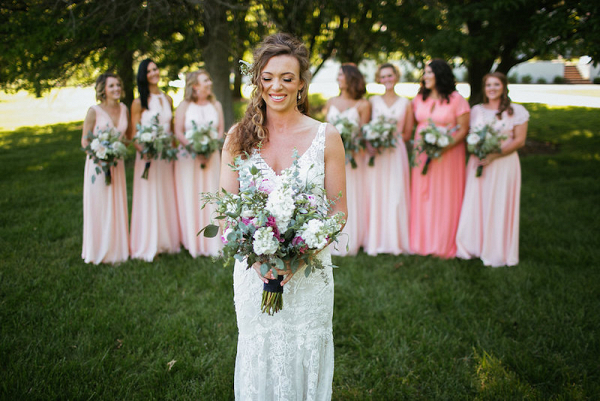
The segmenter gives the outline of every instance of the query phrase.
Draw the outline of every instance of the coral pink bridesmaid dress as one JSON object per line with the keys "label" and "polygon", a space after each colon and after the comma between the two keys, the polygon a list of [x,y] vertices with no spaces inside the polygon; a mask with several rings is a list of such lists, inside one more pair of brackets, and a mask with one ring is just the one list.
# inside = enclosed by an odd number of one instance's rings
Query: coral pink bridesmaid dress
{"label": "coral pink bridesmaid dress", "polygon": [[[173,168],[173,162],[159,159],[152,160],[147,179],[141,178],[147,161],[142,159],[139,152],[137,152],[134,170],[134,177],[131,224],[131,257],[148,261],[152,261],[157,254],[164,252],[175,253],[180,251],[180,241]],[[158,114],[160,122],[167,132],[171,131],[172,110],[164,93],[157,94],[150,94],[148,101],[148,110],[142,111],[141,120],[141,125],[151,125],[152,117]]]}
{"label": "coral pink bridesmaid dress", "polygon": [[[456,251],[456,233],[462,204],[465,181],[465,146],[463,142],[444,152],[440,158],[431,161],[426,175],[421,174],[427,156],[422,154],[417,158],[419,165],[413,168],[411,174],[410,248],[413,253],[423,255],[433,255],[445,258],[455,257]],[[421,130],[428,125],[430,117],[437,126],[452,128],[457,125],[457,117],[469,112],[469,106],[466,100],[456,91],[449,96],[449,104],[446,100],[429,98],[424,102],[420,94],[413,99],[413,108],[416,120],[418,124],[415,135],[415,143],[419,140]]]}
{"label": "coral pink bridesmaid dress", "polygon": [[[364,177],[364,171],[367,166],[366,156],[364,152],[360,152],[354,156],[358,167],[353,169],[349,163],[346,164],[346,191],[348,214],[347,222],[337,243],[332,248],[331,254],[339,256],[356,255],[362,243],[367,224],[366,205],[367,199],[363,183]],[[341,112],[333,105],[330,105],[327,115],[327,121],[333,123],[339,115],[355,122],[360,126],[360,119],[359,112],[355,106]]]}
{"label": "coral pink bridesmaid dress", "polygon": [[[384,150],[376,155],[373,167],[365,167],[366,177],[363,189],[368,198],[367,205],[368,220],[362,248],[370,255],[376,255],[380,253],[387,253],[396,255],[409,252],[409,215],[410,193],[410,172],[406,147],[400,134],[397,134],[396,148]],[[404,126],[405,115],[409,100],[401,97],[396,100],[394,104],[388,106],[381,96],[374,96],[370,98],[372,106],[372,119],[375,120],[382,116],[386,118],[397,120],[399,128]]]}
{"label": "coral pink bridesmaid dress", "polygon": [[[515,151],[507,155],[494,160],[491,164],[484,167],[480,177],[475,176],[479,159],[475,156],[470,156],[466,171],[467,176],[464,199],[456,238],[457,250],[456,256],[465,259],[479,256],[485,265],[496,267],[506,265],[511,266],[519,263],[519,231],[521,171],[518,153]],[[495,129],[511,140],[514,136],[514,127],[528,121],[530,115],[522,105],[512,103],[513,115],[509,116],[507,111],[502,112],[502,119],[498,120],[496,116],[497,110],[489,110],[480,104],[473,107],[470,118],[472,128],[493,122]]]}
{"label": "coral pink bridesmaid dress", "polygon": [[[87,263],[116,263],[126,261],[129,256],[129,236],[126,181],[124,163],[121,159],[116,166],[110,168],[111,176],[111,184],[106,186],[104,177],[98,176],[93,184],[90,178],[96,174],[96,164],[87,156],[85,165],[83,195],[83,235],[82,258]],[[112,119],[100,106],[92,106],[96,114],[96,124],[93,135],[97,135],[98,131],[114,126]],[[115,128],[124,134],[128,126],[127,107],[121,103],[121,110],[118,124]]]}
{"label": "coral pink bridesmaid dress", "polygon": [[[175,185],[178,209],[179,223],[181,234],[181,242],[193,258],[199,255],[210,256],[217,256],[221,247],[221,241],[217,238],[207,238],[202,235],[197,235],[200,230],[211,222],[211,214],[215,209],[213,205],[208,205],[201,210],[200,193],[205,192],[215,192],[219,190],[220,152],[214,152],[202,169],[199,157],[194,158],[180,145],[180,151],[174,168],[175,172]],[[212,103],[201,105],[191,102],[188,107],[185,114],[185,130],[191,130],[193,126],[192,120],[199,126],[212,122],[213,127],[218,127],[219,119],[217,110]]]}

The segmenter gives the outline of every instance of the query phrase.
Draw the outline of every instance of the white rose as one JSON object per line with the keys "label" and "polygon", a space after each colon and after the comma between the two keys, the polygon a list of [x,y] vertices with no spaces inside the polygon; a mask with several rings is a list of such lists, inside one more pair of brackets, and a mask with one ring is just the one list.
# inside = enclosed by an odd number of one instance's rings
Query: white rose
{"label": "white rose", "polygon": [[153,137],[152,133],[149,133],[145,132],[147,133],[142,133],[140,137],[140,141],[145,142],[152,142],[154,135]]}
{"label": "white rose", "polygon": [[91,142],[90,147],[95,153],[100,145],[100,140],[97,138],[96,138]]}
{"label": "white rose", "polygon": [[436,142],[436,138],[435,134],[431,133],[426,133],[425,138],[424,138],[427,143],[431,144],[435,144]]}
{"label": "white rose", "polygon": [[209,132],[211,139],[218,139],[218,133],[215,129],[211,129]]}
{"label": "white rose", "polygon": [[210,138],[205,135],[203,135],[200,140],[200,145],[206,145],[210,142]]}
{"label": "white rose", "polygon": [[189,140],[191,140],[193,138],[194,134],[195,131],[193,130],[189,130],[185,132],[185,138]]}
{"label": "white rose", "polygon": [[107,154],[107,148],[100,143],[96,151],[95,152],[97,157],[101,159],[105,159]]}
{"label": "white rose", "polygon": [[448,137],[444,135],[445,136],[440,136],[437,141],[438,146],[442,147],[442,148],[447,146],[449,145],[449,141]]}
{"label": "white rose", "polygon": [[472,133],[467,136],[467,143],[470,145],[475,145],[478,143],[480,139],[479,135]]}
{"label": "white rose", "polygon": [[341,133],[344,129],[344,124],[340,123],[339,123],[335,125],[335,128]]}

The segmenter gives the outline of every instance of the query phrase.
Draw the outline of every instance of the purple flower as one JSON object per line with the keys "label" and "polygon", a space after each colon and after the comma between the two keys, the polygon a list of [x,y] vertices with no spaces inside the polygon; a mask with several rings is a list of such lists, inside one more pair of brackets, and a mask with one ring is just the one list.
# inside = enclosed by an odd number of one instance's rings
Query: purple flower
{"label": "purple flower", "polygon": [[292,243],[293,246],[300,246],[298,247],[298,251],[301,255],[302,254],[308,250],[308,247],[305,243],[304,239],[300,236],[295,236],[297,237],[293,238]]}
{"label": "purple flower", "polygon": [[282,238],[277,226],[275,217],[271,216],[270,215],[267,219],[266,226],[268,227],[272,227],[273,231],[273,235],[276,237],[279,242],[284,242],[284,238]]}

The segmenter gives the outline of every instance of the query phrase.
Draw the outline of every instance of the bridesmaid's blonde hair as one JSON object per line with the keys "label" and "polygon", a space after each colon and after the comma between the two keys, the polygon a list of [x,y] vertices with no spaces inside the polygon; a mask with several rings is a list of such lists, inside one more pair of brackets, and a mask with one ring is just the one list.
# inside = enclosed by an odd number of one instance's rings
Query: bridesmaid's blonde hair
{"label": "bridesmaid's blonde hair", "polygon": [[380,76],[381,70],[387,68],[391,68],[393,71],[398,81],[400,81],[401,74],[399,70],[394,64],[390,63],[384,63],[380,65],[379,65],[376,72],[375,76],[375,80],[377,84],[381,83],[380,80]]}
{"label": "bridesmaid's blonde hair", "polygon": [[106,72],[97,77],[95,85],[96,100],[101,102],[106,99],[106,83],[107,79],[111,77],[117,79],[121,87],[121,101],[125,96],[122,79],[117,75],[111,72]]}
{"label": "bridesmaid's blonde hair", "polygon": [[[191,72],[186,75],[186,82],[184,95],[184,99],[188,101],[193,102],[197,100],[193,87],[197,82],[198,77],[202,75],[206,75],[211,80],[210,74],[205,70],[201,69],[196,71]],[[211,92],[208,97],[208,100],[213,104],[216,100],[214,94]]]}

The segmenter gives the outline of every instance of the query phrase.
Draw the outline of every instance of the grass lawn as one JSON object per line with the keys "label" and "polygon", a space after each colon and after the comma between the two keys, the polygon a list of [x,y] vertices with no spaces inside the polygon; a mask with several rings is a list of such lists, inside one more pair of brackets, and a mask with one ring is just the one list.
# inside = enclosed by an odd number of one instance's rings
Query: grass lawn
{"label": "grass lawn", "polygon": [[[487,268],[480,261],[446,260],[418,256],[336,257],[334,331],[336,359],[333,394],[334,400],[589,400],[600,399],[600,235],[600,113],[593,109],[529,104],[531,144],[522,158],[523,180],[521,207],[521,264],[508,268]],[[131,260],[118,266],[86,265],[81,261],[82,195],[84,156],[79,148],[81,122],[0,132],[0,400],[74,399],[79,400],[233,400],[233,374],[237,335],[233,304],[231,271],[207,258],[192,259],[187,253],[160,256],[152,263]],[[132,158],[128,159],[127,175],[131,196]]]}

